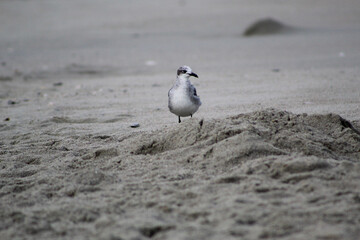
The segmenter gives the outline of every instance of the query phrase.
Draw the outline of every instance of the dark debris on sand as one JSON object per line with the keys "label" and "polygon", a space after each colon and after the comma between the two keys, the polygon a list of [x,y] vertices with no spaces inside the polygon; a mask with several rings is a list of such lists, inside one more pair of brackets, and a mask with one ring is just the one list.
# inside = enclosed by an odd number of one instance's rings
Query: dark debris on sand
{"label": "dark debris on sand", "polygon": [[261,19],[256,21],[246,28],[242,35],[246,37],[254,36],[269,35],[281,33],[286,32],[288,32],[295,29],[286,25],[278,21],[271,18],[264,18],[266,19]]}

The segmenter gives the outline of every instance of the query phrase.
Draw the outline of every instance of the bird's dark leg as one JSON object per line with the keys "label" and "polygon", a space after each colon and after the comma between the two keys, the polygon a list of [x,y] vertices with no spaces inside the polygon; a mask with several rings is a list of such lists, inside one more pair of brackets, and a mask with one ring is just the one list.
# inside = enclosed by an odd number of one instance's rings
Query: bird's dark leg
{"label": "bird's dark leg", "polygon": [[180,124],[181,122],[180,116],[179,115],[178,118]]}
{"label": "bird's dark leg", "polygon": [[190,115],[191,117],[192,119],[192,114]]}

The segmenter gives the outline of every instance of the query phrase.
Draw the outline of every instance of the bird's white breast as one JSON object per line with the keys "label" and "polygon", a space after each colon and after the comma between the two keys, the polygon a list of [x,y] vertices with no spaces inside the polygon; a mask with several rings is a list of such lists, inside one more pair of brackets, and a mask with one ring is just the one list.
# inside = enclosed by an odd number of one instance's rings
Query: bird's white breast
{"label": "bird's white breast", "polygon": [[198,110],[199,106],[193,103],[190,98],[188,89],[185,87],[180,87],[173,92],[172,101],[172,108],[171,112],[172,112],[177,115],[183,117],[189,116],[196,112]]}

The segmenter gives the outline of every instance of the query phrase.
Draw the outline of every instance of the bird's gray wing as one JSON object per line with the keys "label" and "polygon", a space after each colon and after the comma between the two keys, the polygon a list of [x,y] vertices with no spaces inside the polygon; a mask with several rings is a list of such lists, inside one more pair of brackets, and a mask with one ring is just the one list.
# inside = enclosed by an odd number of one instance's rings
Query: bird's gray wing
{"label": "bird's gray wing", "polygon": [[192,84],[189,89],[190,93],[190,98],[193,103],[197,105],[201,105],[200,97],[197,94],[196,88],[195,88]]}
{"label": "bird's gray wing", "polygon": [[189,88],[190,94],[191,96],[195,96],[198,97],[196,89],[192,84]]}
{"label": "bird's gray wing", "polygon": [[194,96],[198,96],[196,90],[195,86],[194,88],[193,86]]}

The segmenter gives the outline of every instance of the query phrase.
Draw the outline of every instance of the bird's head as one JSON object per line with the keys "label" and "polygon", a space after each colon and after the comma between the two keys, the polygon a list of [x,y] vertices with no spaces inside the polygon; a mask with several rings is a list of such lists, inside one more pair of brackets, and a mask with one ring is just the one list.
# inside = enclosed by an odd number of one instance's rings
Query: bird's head
{"label": "bird's head", "polygon": [[189,78],[191,76],[198,78],[198,75],[196,73],[192,72],[192,69],[188,66],[184,66],[180,67],[177,71],[177,75],[178,77],[182,77]]}

